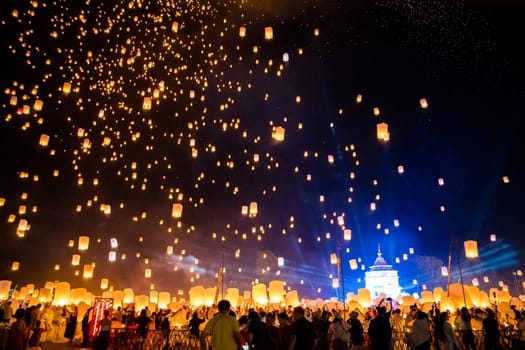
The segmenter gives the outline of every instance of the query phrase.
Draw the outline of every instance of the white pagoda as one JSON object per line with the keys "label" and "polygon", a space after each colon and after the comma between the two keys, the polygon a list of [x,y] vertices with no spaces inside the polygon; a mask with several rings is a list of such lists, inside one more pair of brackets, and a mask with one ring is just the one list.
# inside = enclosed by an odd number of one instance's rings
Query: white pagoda
{"label": "white pagoda", "polygon": [[369,267],[369,271],[365,272],[365,279],[366,287],[370,292],[372,298],[378,298],[382,293],[388,297],[395,298],[400,295],[401,289],[399,285],[399,278],[397,270],[392,269],[392,265],[389,265],[382,256],[379,244],[378,249],[377,257],[373,265]]}

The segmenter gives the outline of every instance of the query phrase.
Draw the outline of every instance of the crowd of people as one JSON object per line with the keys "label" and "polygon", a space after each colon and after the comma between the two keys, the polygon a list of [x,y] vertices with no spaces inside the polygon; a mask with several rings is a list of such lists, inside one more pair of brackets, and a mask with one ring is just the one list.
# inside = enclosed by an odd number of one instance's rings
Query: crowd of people
{"label": "crowd of people", "polygon": [[[340,309],[323,307],[314,309],[299,306],[295,307],[290,306],[271,309],[267,307],[251,307],[233,308],[228,300],[221,300],[214,306],[193,309],[185,305],[179,310],[150,311],[147,307],[137,311],[131,303],[123,310],[120,306],[110,310],[105,310],[98,335],[90,339],[90,327],[92,320],[92,305],[84,311],[80,320],[78,307],[74,305],[61,307],[41,304],[31,306],[20,304],[15,310],[10,299],[0,305],[0,319],[7,330],[6,349],[19,350],[39,347],[44,340],[62,339],[72,344],[75,339],[81,339],[80,347],[92,347],[96,349],[107,349],[114,332],[119,329],[134,329],[144,344],[143,349],[148,348],[146,341],[150,330],[161,331],[167,350],[170,331],[173,327],[173,320],[177,317],[178,327],[189,329],[189,335],[201,349],[242,350],[250,349],[261,350],[387,350],[398,349],[431,350],[479,349],[492,350],[501,348],[503,329],[525,330],[525,311],[513,308],[513,315],[501,315],[496,307],[483,309],[463,307],[456,312],[440,311],[438,303],[425,313],[416,303],[407,310],[388,298],[369,308]],[[475,341],[474,331],[482,331],[482,340]]]}

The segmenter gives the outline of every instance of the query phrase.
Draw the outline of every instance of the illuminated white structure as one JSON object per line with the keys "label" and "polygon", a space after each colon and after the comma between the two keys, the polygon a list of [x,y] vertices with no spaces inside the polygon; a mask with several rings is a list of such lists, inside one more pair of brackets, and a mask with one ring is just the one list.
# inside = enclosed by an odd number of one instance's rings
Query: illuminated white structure
{"label": "illuminated white structure", "polygon": [[372,298],[376,298],[383,294],[388,296],[394,298],[400,295],[401,289],[399,285],[399,280],[398,271],[392,269],[392,265],[389,265],[382,256],[380,246],[378,246],[378,250],[377,257],[373,265],[369,267],[369,271],[365,272],[365,279],[366,287],[370,292]]}

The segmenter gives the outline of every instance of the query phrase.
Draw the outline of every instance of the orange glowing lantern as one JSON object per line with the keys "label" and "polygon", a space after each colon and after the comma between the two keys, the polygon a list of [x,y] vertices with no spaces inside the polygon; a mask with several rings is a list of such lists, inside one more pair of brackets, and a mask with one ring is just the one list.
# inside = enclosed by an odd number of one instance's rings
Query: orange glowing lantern
{"label": "orange glowing lantern", "polygon": [[94,266],[91,264],[87,265],[84,265],[83,272],[83,278],[85,279],[89,279],[93,277],[94,270]]}
{"label": "orange glowing lantern", "polygon": [[146,268],[145,271],[144,275],[146,279],[147,278],[151,278],[151,270],[150,268]]}
{"label": "orange glowing lantern", "polygon": [[351,270],[357,270],[358,268],[358,264],[356,259],[351,259],[350,258],[349,263]]}
{"label": "orange glowing lantern", "polygon": [[177,21],[173,21],[175,22],[172,22],[171,28],[172,32],[177,33],[179,29],[179,23]]}
{"label": "orange glowing lantern", "polygon": [[133,303],[135,298],[133,289],[129,288],[125,288],[123,291],[124,293],[123,297],[123,301],[126,305],[127,304]]}
{"label": "orange glowing lantern", "polygon": [[33,109],[36,111],[41,111],[43,107],[43,101],[41,100],[36,100],[33,106]]}
{"label": "orange glowing lantern", "polygon": [[366,308],[370,306],[371,304],[371,295],[369,290],[365,288],[359,288],[358,291],[358,297],[357,295],[358,303],[364,308]]}
{"label": "orange glowing lantern", "polygon": [[188,291],[190,301],[190,305],[197,307],[204,305],[204,295],[205,291],[204,287],[200,286],[195,286],[191,288],[190,287],[189,293]]}
{"label": "orange glowing lantern", "polygon": [[139,312],[147,307],[149,307],[149,299],[147,295],[138,295],[134,297],[135,306],[135,310],[139,311]]}
{"label": "orange glowing lantern", "polygon": [[45,147],[47,147],[49,143],[49,135],[43,134],[41,134],[39,142],[40,146]]}
{"label": "orange glowing lantern", "polygon": [[169,292],[162,292],[158,293],[158,301],[157,301],[159,309],[167,309],[167,308],[171,301],[171,296]]}
{"label": "orange glowing lantern", "polygon": [[496,234],[491,234],[490,236],[490,240],[491,242],[495,242],[497,239]]}
{"label": "orange glowing lantern", "polygon": [[276,141],[280,142],[284,141],[285,137],[285,128],[280,126],[278,126],[274,128],[272,132],[272,138]]}
{"label": "orange glowing lantern", "polygon": [[67,82],[64,82],[62,89],[63,93],[65,94],[69,94],[71,91],[71,83]]}
{"label": "orange glowing lantern", "polygon": [[273,39],[273,28],[269,26],[267,27],[265,27],[265,38],[266,40],[270,40]]}
{"label": "orange glowing lantern", "polygon": [[176,218],[180,218],[182,215],[183,205],[180,203],[174,203],[172,206],[172,217]]}
{"label": "orange glowing lantern", "polygon": [[250,202],[249,207],[249,215],[250,217],[254,217],[257,216],[258,210],[258,206],[257,202]]}
{"label": "orange glowing lantern", "polygon": [[89,246],[89,237],[87,236],[79,236],[78,243],[78,250],[79,250],[83,251],[88,250]]}
{"label": "orange glowing lantern", "polygon": [[336,289],[339,288],[340,284],[339,283],[339,279],[337,278],[333,278],[332,281],[332,288]]}
{"label": "orange glowing lantern", "polygon": [[331,253],[330,256],[330,264],[334,264],[334,265],[338,263],[339,260],[336,253]]}
{"label": "orange glowing lantern", "polygon": [[389,141],[390,137],[390,135],[388,129],[388,124],[383,122],[384,123],[381,123],[377,124],[376,129],[377,127],[377,139],[385,141]]}
{"label": "orange glowing lantern", "polygon": [[143,110],[147,111],[152,109],[152,102],[151,97],[144,97],[143,102]]}
{"label": "orange glowing lantern", "polygon": [[426,99],[427,98],[422,98],[419,100],[420,106],[423,109],[427,109],[428,107],[428,103]]}
{"label": "orange glowing lantern", "polygon": [[108,260],[112,262],[115,261],[116,261],[116,252],[114,251],[109,251],[108,256]]}
{"label": "orange glowing lantern", "polygon": [[350,241],[352,238],[352,230],[348,229],[345,229],[343,232],[343,237],[345,241]]}
{"label": "orange glowing lantern", "polygon": [[76,254],[72,255],[71,265],[76,266],[78,266],[80,263],[80,257],[81,259],[80,255]]}
{"label": "orange glowing lantern", "polygon": [[299,293],[295,290],[291,290],[293,291],[288,291],[285,297],[286,304],[289,305],[296,306],[300,305],[300,300],[298,294]]}
{"label": "orange glowing lantern", "polygon": [[108,289],[109,285],[109,279],[105,278],[103,278],[102,280],[101,278],[100,288],[104,290],[107,289]]}
{"label": "orange glowing lantern", "polygon": [[11,266],[11,270],[14,271],[18,271],[19,269],[20,263],[16,261],[13,261]]}
{"label": "orange glowing lantern", "polygon": [[465,254],[467,258],[477,258],[478,256],[478,252],[477,241],[471,240],[469,240],[464,242]]}
{"label": "orange glowing lantern", "polygon": [[1,280],[0,283],[0,300],[5,300],[9,298],[12,281],[8,280]]}
{"label": "orange glowing lantern", "polygon": [[59,306],[69,305],[71,297],[70,284],[67,282],[60,282],[55,285],[54,297],[52,303],[52,305]]}
{"label": "orange glowing lantern", "polygon": [[284,281],[276,280],[274,280],[269,282],[269,297],[270,303],[281,303],[284,299]]}
{"label": "orange glowing lantern", "polygon": [[242,206],[241,207],[241,214],[244,215],[248,215],[248,206],[244,205]]}
{"label": "orange glowing lantern", "polygon": [[261,305],[265,305],[268,303],[268,299],[266,291],[266,287],[265,284],[260,283],[252,286],[252,293],[253,299],[256,303]]}
{"label": "orange glowing lantern", "polygon": [[244,38],[246,35],[246,28],[245,26],[241,26],[239,29],[239,37]]}

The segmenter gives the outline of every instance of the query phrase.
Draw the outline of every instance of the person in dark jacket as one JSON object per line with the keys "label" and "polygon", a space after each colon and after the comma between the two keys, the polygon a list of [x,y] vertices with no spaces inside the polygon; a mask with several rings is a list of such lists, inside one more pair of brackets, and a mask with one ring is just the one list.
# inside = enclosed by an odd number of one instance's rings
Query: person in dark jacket
{"label": "person in dark jacket", "polygon": [[390,323],[388,318],[386,315],[386,308],[382,306],[377,308],[377,316],[373,319],[370,322],[368,331],[368,335],[370,339],[370,350],[387,350],[391,349],[392,344],[391,343],[392,335]]}

